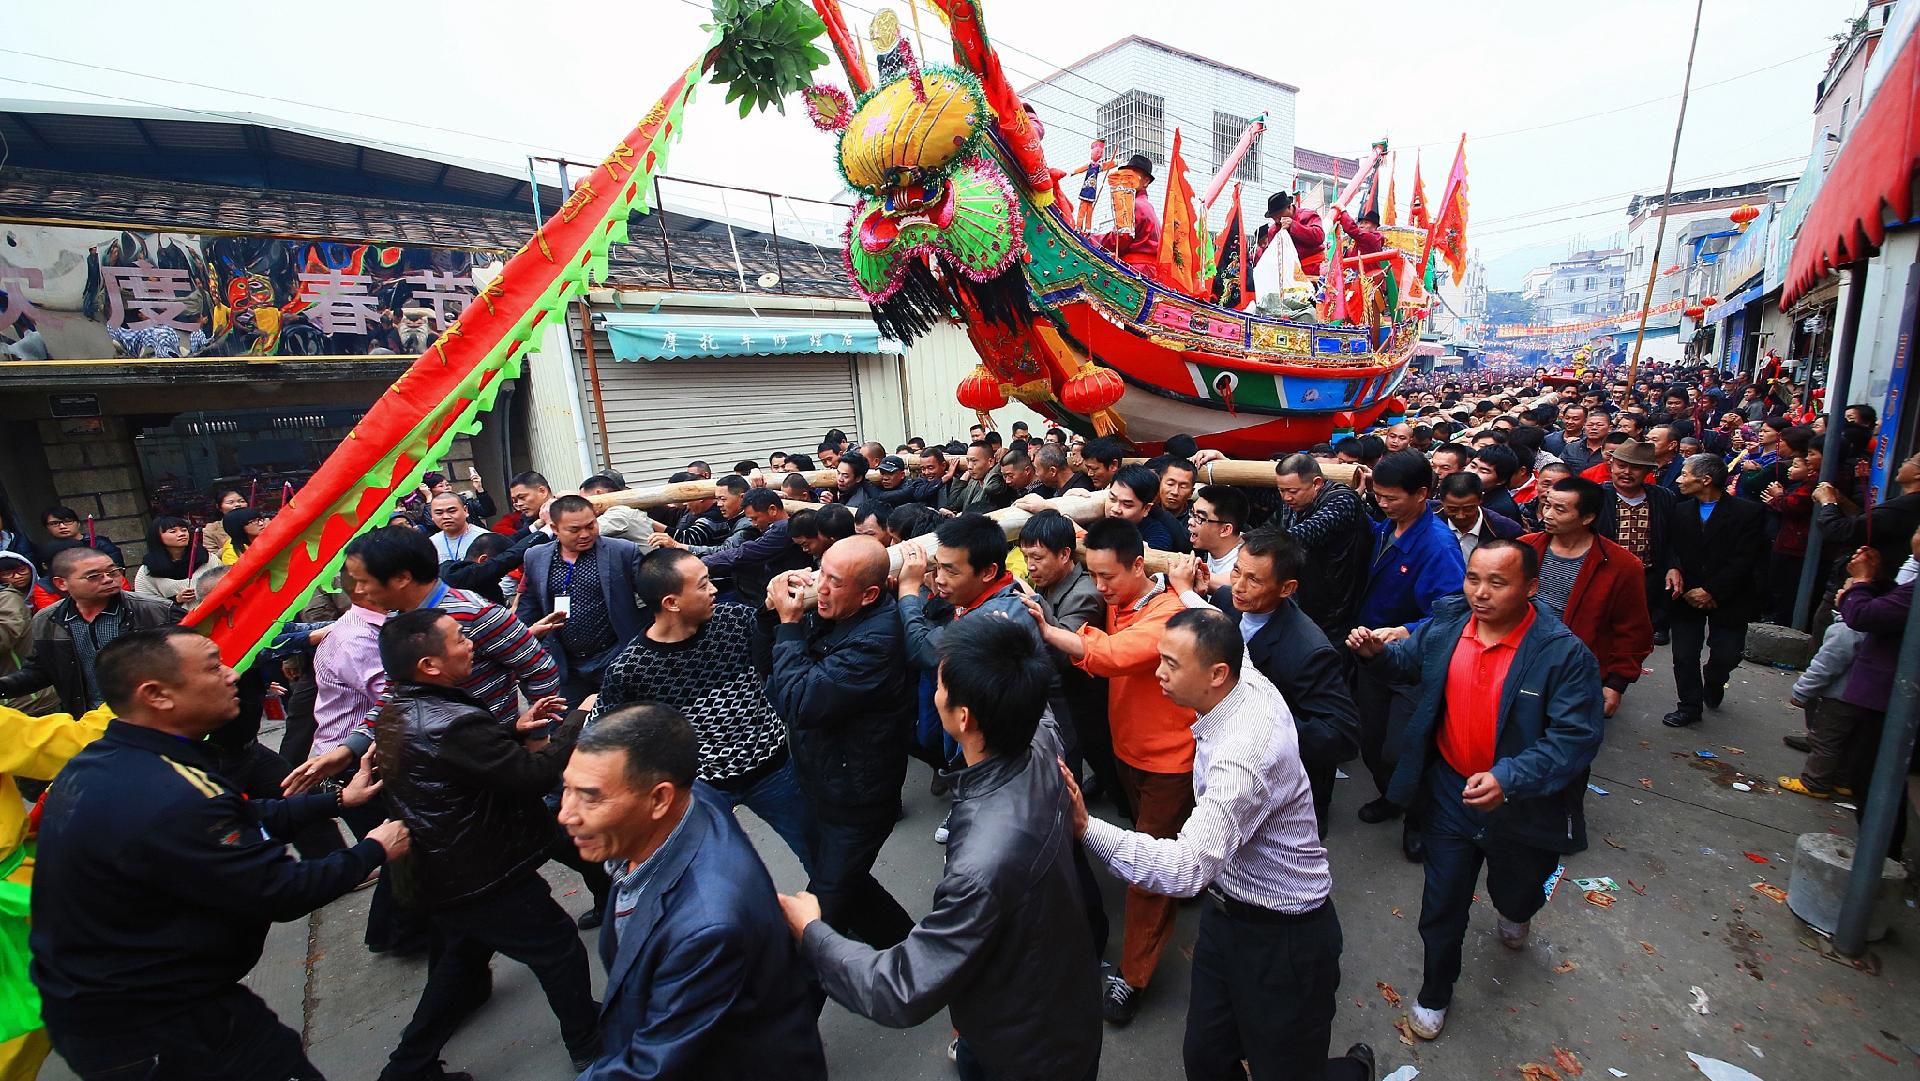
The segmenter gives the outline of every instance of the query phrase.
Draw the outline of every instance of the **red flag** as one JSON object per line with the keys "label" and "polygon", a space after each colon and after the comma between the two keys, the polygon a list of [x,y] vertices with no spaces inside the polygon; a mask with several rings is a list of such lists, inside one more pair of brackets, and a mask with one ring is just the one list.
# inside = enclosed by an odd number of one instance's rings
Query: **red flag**
{"label": "red flag", "polygon": [[[1436,252],[1447,262],[1456,285],[1463,282],[1466,271],[1466,235],[1468,211],[1467,186],[1463,133],[1440,203],[1439,210],[1428,236],[1426,247],[1428,252]],[[1422,265],[1427,264],[1423,253]]]}
{"label": "red flag", "polygon": [[1421,229],[1429,229],[1431,224],[1427,208],[1420,168],[1419,152],[1416,150],[1416,165],[1409,208],[1409,223]]}
{"label": "red flag", "polygon": [[1186,175],[1186,166],[1181,152],[1182,140],[1180,129],[1176,128],[1168,166],[1168,179],[1162,217],[1161,243],[1158,255],[1162,281],[1191,295],[1199,295],[1198,283],[1204,279],[1198,264],[1199,246],[1194,217],[1194,194]]}

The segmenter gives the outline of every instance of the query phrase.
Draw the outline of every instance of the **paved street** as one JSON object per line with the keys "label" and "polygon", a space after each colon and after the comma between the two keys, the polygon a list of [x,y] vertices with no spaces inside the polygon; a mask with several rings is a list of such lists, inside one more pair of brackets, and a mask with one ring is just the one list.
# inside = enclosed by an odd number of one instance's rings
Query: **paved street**
{"label": "paved street", "polygon": [[[1894,935],[1874,948],[1877,973],[1823,959],[1808,946],[1814,936],[1784,906],[1749,888],[1757,880],[1785,886],[1794,837],[1801,832],[1853,828],[1846,812],[1772,789],[1774,775],[1797,768],[1799,757],[1778,741],[1799,716],[1782,705],[1792,675],[1745,665],[1736,674],[1725,708],[1695,730],[1677,733],[1658,724],[1672,703],[1664,649],[1611,727],[1592,780],[1610,794],[1587,798],[1591,849],[1567,861],[1566,879],[1535,924],[1532,946],[1512,954],[1494,942],[1491,912],[1477,914],[1467,943],[1465,975],[1443,1038],[1411,1049],[1397,1037],[1387,990],[1411,997],[1419,983],[1419,872],[1398,854],[1398,828],[1362,826],[1351,813],[1370,794],[1359,780],[1342,783],[1330,845],[1346,949],[1335,1049],[1366,1039],[1379,1051],[1382,1076],[1409,1062],[1430,1078],[1520,1077],[1522,1063],[1555,1064],[1556,1047],[1572,1053],[1588,1077],[1677,1078],[1692,1076],[1687,1051],[1734,1063],[1766,1080],[1898,1077],[1920,1065],[1920,1030],[1912,991],[1920,977],[1920,923],[1909,899],[1896,915]],[[302,1025],[314,1060],[331,1078],[372,1078],[412,1008],[424,962],[372,958],[360,945],[368,893],[345,898],[306,921],[277,927],[252,983],[289,1023]],[[484,1079],[561,1078],[568,1072],[554,1023],[529,972],[499,960],[494,997],[446,1050],[448,1064]],[[1103,1061],[1108,1078],[1177,1077],[1195,909],[1189,905],[1138,1021],[1125,1030],[1108,1029]],[[835,1077],[895,1081],[951,1078],[943,1022],[904,1032],[885,1030],[829,1004],[820,1024]],[[929,838],[942,813],[915,766],[906,818],[887,847],[878,875],[910,910],[924,911],[942,854]],[[783,890],[802,885],[798,866],[770,832],[748,814],[743,818]],[[1571,878],[1611,875],[1622,887],[1610,910],[1587,905]],[[575,912],[586,904],[570,873],[554,872],[555,888]],[[1767,782],[1750,793],[1732,788],[1734,770]],[[1118,948],[1118,889],[1109,898]],[[1695,986],[1705,995],[1705,1012],[1693,1009]],[[56,1061],[44,1076],[71,1077]]]}

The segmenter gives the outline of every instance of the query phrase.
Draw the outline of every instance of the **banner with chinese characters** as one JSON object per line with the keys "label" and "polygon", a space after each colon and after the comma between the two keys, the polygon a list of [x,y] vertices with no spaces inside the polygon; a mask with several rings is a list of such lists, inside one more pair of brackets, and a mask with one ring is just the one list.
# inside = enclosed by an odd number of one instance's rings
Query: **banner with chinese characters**
{"label": "banner with chinese characters", "polygon": [[[1641,315],[1639,310],[1631,312],[1612,315],[1597,319],[1580,322],[1544,325],[1506,325],[1493,327],[1493,336],[1500,339],[1565,335],[1612,327],[1629,327],[1638,321]],[[1650,317],[1681,310],[1686,302],[1682,300],[1675,300],[1645,310]]]}
{"label": "banner with chinese characters", "polygon": [[897,353],[905,352],[899,343],[883,337],[872,319],[657,314],[640,312],[607,312],[596,317],[606,330],[616,361],[641,361],[777,355]]}
{"label": "banner with chinese characters", "polygon": [[486,279],[500,259],[491,253],[254,236],[220,236],[0,223],[0,355],[15,360],[419,354],[458,316],[476,292],[475,269]]}

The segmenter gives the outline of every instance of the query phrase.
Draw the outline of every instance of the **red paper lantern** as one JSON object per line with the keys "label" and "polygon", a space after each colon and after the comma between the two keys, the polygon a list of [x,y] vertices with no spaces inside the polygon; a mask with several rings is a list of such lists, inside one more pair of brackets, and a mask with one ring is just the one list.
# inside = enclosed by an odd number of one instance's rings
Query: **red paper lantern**
{"label": "red paper lantern", "polygon": [[1062,389],[1061,400],[1068,410],[1079,415],[1088,416],[1110,408],[1118,403],[1125,394],[1124,382],[1114,370],[1086,363],[1075,374]]}
{"label": "red paper lantern", "polygon": [[1759,216],[1760,212],[1757,208],[1751,205],[1744,205],[1731,212],[1730,218],[1741,232],[1745,231],[1749,224]]}
{"label": "red paper lantern", "polygon": [[1089,418],[1098,434],[1106,435],[1121,431],[1124,423],[1112,410],[1125,395],[1125,383],[1115,371],[1095,365],[1089,360],[1083,363],[1061,390],[1060,400],[1069,411]]}
{"label": "red paper lantern", "polygon": [[1711,294],[1700,299],[1699,304],[1703,307],[1709,308],[1718,304],[1719,300]]}
{"label": "red paper lantern", "polygon": [[1700,305],[1696,304],[1685,309],[1683,314],[1689,318],[1696,320],[1701,320],[1706,313],[1706,309]]}
{"label": "red paper lantern", "polygon": [[1009,401],[1000,381],[987,370],[984,365],[978,365],[961,381],[956,389],[956,397],[963,407],[982,413],[1005,406]]}

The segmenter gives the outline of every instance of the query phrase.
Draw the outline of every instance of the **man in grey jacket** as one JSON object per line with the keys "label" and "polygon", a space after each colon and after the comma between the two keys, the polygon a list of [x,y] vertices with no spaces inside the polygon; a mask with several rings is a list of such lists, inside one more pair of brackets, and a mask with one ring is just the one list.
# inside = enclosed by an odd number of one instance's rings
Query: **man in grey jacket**
{"label": "man in grey jacket", "polygon": [[821,921],[818,903],[808,892],[779,898],[789,924],[828,995],[847,1008],[891,1027],[915,1027],[947,1007],[959,1036],[952,1050],[962,1079],[1092,1079],[1097,1073],[1101,1036],[1099,976],[1082,914],[1065,785],[1055,760],[1061,749],[1054,729],[1043,717],[1052,671],[1034,648],[1029,626],[989,617],[952,624],[942,636],[936,699],[943,729],[959,744],[967,766],[955,775],[951,842],[929,915],[898,945],[879,951],[842,936]]}
{"label": "man in grey jacket", "polygon": [[[1107,608],[1085,567],[1075,560],[1076,536],[1074,523],[1055,509],[1036,513],[1022,528],[1018,540],[1027,570],[1027,578],[1042,599],[1050,623],[1076,633],[1083,624],[1103,625]],[[1092,771],[1089,795],[1109,795],[1125,817],[1132,818],[1119,782],[1112,749],[1106,681],[1055,655],[1069,712],[1069,721],[1078,751]]]}

